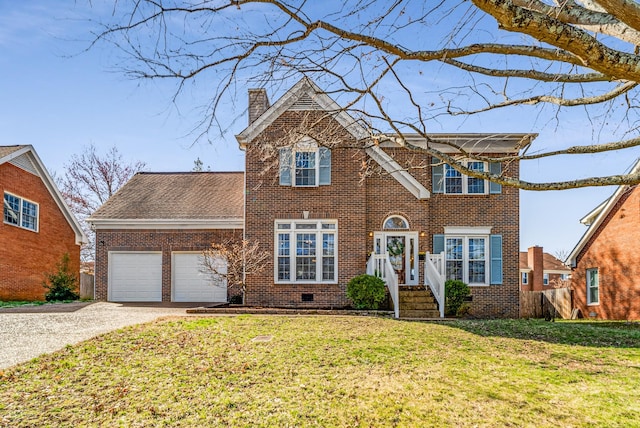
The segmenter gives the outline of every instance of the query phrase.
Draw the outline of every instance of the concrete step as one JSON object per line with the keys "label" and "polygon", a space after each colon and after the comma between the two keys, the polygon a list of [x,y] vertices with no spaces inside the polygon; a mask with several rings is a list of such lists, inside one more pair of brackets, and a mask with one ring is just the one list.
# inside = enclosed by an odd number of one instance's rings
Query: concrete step
{"label": "concrete step", "polygon": [[438,310],[404,310],[400,309],[400,318],[412,319],[425,318],[441,318]]}
{"label": "concrete step", "polygon": [[437,304],[428,302],[414,302],[410,303],[400,304],[400,309],[401,311],[406,310],[437,310]]}
{"label": "concrete step", "polygon": [[432,295],[430,294],[424,293],[420,295],[405,296],[401,295],[400,294],[399,299],[400,303],[425,302],[435,303],[436,302]]}

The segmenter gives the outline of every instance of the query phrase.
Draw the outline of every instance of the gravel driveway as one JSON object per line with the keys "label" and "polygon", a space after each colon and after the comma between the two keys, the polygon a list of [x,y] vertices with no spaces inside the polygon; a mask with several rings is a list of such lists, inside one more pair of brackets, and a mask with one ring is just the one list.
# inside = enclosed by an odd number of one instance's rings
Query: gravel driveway
{"label": "gravel driveway", "polygon": [[96,303],[80,303],[56,304],[0,309],[0,369],[30,360],[44,353],[49,353],[104,333],[127,326],[152,321],[163,316],[187,316],[185,308],[199,305],[177,305],[125,304],[98,302]]}

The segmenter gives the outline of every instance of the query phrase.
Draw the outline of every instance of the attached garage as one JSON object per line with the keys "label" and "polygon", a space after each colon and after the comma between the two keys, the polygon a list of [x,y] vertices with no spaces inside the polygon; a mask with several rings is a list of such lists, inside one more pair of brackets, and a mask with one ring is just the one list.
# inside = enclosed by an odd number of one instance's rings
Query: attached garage
{"label": "attached garage", "polygon": [[108,301],[116,302],[162,302],[162,252],[109,252],[109,261]]}
{"label": "attached garage", "polygon": [[172,255],[172,301],[177,302],[227,302],[227,289],[225,283],[212,284],[210,277],[201,272],[201,265],[202,255],[199,253],[187,252],[174,252]]}

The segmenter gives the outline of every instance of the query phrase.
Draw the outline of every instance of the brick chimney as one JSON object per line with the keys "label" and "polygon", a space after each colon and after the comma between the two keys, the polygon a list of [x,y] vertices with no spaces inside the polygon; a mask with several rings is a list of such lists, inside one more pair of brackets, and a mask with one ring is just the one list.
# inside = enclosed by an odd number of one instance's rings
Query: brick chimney
{"label": "brick chimney", "polygon": [[532,291],[539,291],[543,290],[543,272],[544,268],[543,255],[543,248],[538,246],[535,246],[528,248],[528,252],[527,263],[532,270],[529,275],[530,275],[529,282],[530,282],[529,286]]}
{"label": "brick chimney", "polygon": [[259,89],[249,89],[248,92],[249,100],[248,109],[248,113],[249,125],[250,125],[267,110],[270,106],[266,91],[266,90],[261,88]]}

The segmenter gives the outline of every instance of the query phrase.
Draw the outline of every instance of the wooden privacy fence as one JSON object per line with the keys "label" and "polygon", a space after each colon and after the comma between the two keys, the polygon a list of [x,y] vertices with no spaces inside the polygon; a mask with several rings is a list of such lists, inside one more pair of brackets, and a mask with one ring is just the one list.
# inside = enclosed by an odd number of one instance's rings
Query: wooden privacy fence
{"label": "wooden privacy fence", "polygon": [[89,274],[85,273],[80,273],[80,299],[94,299],[94,275]]}
{"label": "wooden privacy fence", "polygon": [[560,288],[541,291],[525,291],[520,293],[520,318],[533,318],[560,317],[564,319],[570,319],[572,310],[571,292],[571,288]]}

